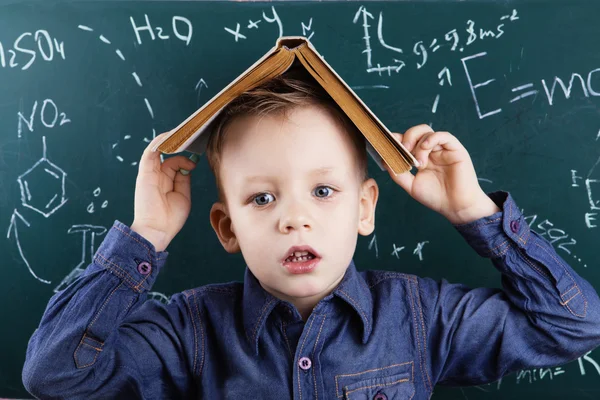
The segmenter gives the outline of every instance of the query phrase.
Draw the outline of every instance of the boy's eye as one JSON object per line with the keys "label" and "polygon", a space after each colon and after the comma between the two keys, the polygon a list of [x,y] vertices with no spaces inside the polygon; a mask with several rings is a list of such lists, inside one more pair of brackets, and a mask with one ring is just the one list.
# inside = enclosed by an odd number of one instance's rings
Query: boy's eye
{"label": "boy's eye", "polygon": [[262,193],[254,197],[253,201],[258,205],[260,206],[265,205],[269,203],[269,198],[270,198],[274,197],[270,194],[268,193]]}
{"label": "boy's eye", "polygon": [[[263,206],[267,205],[274,200],[274,196],[269,193],[261,193],[253,197],[252,201],[258,206]],[[319,198],[326,198],[330,197],[333,193],[334,189],[328,186],[319,186],[314,190],[314,194]]]}
{"label": "boy's eye", "polygon": [[315,193],[317,197],[324,198],[329,197],[330,194],[333,193],[333,189],[327,186],[319,186],[315,189]]}

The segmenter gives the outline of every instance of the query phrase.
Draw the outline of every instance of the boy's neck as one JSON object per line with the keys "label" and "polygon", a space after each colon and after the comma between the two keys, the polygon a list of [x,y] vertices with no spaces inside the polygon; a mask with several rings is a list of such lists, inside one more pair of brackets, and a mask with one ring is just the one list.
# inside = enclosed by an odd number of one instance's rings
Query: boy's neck
{"label": "boy's neck", "polygon": [[330,294],[339,284],[343,278],[343,274],[328,290],[315,296],[300,298],[291,297],[279,292],[266,288],[263,284],[259,282],[263,289],[278,299],[286,301],[292,304],[298,311],[302,317],[303,321],[307,321],[316,305],[324,298]]}

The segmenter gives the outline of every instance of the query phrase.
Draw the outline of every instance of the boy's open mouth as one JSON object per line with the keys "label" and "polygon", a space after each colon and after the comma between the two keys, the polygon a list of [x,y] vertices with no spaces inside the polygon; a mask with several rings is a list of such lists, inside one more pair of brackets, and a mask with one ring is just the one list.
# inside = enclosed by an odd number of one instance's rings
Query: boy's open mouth
{"label": "boy's open mouth", "polygon": [[289,249],[285,258],[283,258],[282,262],[287,263],[287,262],[296,263],[300,263],[312,260],[316,258],[320,258],[320,254],[310,246],[302,245],[304,246],[294,246]]}
{"label": "boy's open mouth", "polygon": [[289,249],[286,256],[282,257],[282,265],[289,273],[294,275],[310,273],[320,264],[321,257],[319,253],[311,247],[306,245],[294,246]]}
{"label": "boy's open mouth", "polygon": [[308,251],[297,251],[293,253],[295,254],[289,256],[285,261],[288,262],[301,262],[311,260],[315,258],[314,254]]}

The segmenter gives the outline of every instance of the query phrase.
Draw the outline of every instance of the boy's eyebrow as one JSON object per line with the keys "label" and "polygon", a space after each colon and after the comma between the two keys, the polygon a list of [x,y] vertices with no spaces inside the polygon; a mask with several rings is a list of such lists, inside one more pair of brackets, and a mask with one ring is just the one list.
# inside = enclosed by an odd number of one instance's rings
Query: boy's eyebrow
{"label": "boy's eyebrow", "polygon": [[332,167],[323,167],[319,168],[312,170],[310,174],[314,176],[319,176],[326,175],[332,172],[336,168]]}
{"label": "boy's eyebrow", "polygon": [[[336,169],[333,167],[320,167],[309,172],[309,175],[314,176],[321,176],[326,175],[330,173]],[[258,175],[254,175],[256,176],[252,176],[246,177],[245,182],[248,183],[257,182],[274,179],[274,177],[268,176]]]}

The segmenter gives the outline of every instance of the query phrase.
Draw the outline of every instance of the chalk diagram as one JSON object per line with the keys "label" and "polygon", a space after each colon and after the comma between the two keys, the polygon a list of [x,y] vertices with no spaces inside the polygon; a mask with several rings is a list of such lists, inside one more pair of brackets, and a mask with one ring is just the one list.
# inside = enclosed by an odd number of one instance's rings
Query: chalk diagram
{"label": "chalk diagram", "polygon": [[[41,158],[30,168],[16,178],[19,183],[21,206],[49,218],[66,204],[68,199],[65,187],[67,172],[47,158],[46,137],[42,136],[43,153]],[[68,230],[69,234],[80,233],[82,237],[82,247],[83,251],[81,262],[54,288],[55,292],[61,290],[78,277],[91,259],[94,252],[95,237],[106,233],[106,227],[91,225],[74,225]],[[46,284],[51,284],[51,281],[38,276],[32,267],[25,254],[19,235],[19,229],[23,229],[23,225],[27,228],[31,227],[31,222],[25,218],[22,211],[15,208],[12,213],[6,237],[15,241],[20,257],[31,275],[40,282]],[[151,118],[154,119],[154,113],[148,97],[144,97],[144,104]],[[117,149],[120,143],[131,139],[131,135],[124,135],[123,139],[112,144],[112,150]],[[138,87],[143,87],[142,82],[134,70],[131,74]],[[101,33],[97,38],[106,45],[112,46],[111,42]],[[114,48],[115,54],[123,61],[127,60],[120,49]],[[89,32],[94,32],[93,28],[79,24],[78,29]],[[89,214],[94,213],[95,209],[93,201],[86,209]],[[148,143],[156,136],[156,132],[152,128],[152,138],[144,137],[144,141]],[[127,162],[117,151],[115,158],[122,163]],[[94,197],[98,198],[101,192],[100,186],[94,190]],[[100,207],[104,209],[109,204],[105,199]],[[128,164],[135,167],[139,161],[133,160]],[[19,139],[22,133],[19,129]]]}
{"label": "chalk diagram", "polygon": [[155,300],[167,306],[170,302],[170,297],[160,292],[154,291],[147,293],[147,298],[150,300]]}
{"label": "chalk diagram", "polygon": [[[64,205],[67,201],[65,190],[65,180],[67,173],[47,158],[46,140],[45,136],[42,137],[43,147],[43,154],[41,159],[37,161],[34,165],[17,178],[19,184],[21,195],[21,205],[34,211],[48,218]],[[32,276],[39,281],[46,284],[50,284],[51,282],[41,278],[35,274],[23,251],[18,232],[18,222],[17,218],[28,227],[32,225],[14,208],[7,233],[7,239],[11,239],[11,231],[17,246],[21,257]],[[37,189],[38,185],[44,189],[42,190]],[[46,185],[41,184],[46,180]]]}
{"label": "chalk diagram", "polygon": [[[152,107],[148,98],[144,96],[144,104],[151,118],[154,120],[154,112]],[[125,141],[131,140],[131,135],[124,135],[122,140],[112,144],[112,150],[117,149],[120,144]],[[142,81],[134,70],[131,74],[137,85],[141,88],[143,87]],[[113,46],[111,41],[101,34],[97,37],[104,45]],[[114,48],[115,53],[122,62],[127,60],[119,48]],[[78,28],[87,32],[94,32],[94,29],[88,26],[82,25],[78,25]],[[144,137],[144,142],[149,143],[156,135],[156,129],[152,128],[152,138]],[[125,163],[126,161],[118,152],[115,157],[120,163]],[[132,161],[127,161],[130,166],[137,166],[138,162],[136,159]]]}
{"label": "chalk diagram", "polygon": [[[43,156],[29,169],[17,178],[20,188],[22,205],[41,214],[47,218],[64,205],[67,201],[65,194],[65,184],[66,172],[47,159],[46,150],[46,139],[43,135]],[[35,185],[29,185],[41,180],[47,180],[56,188],[45,193],[39,193],[35,192]],[[48,199],[51,194],[52,197]]]}
{"label": "chalk diagram", "polygon": [[[600,211],[600,200],[598,194],[600,191],[600,179],[594,178],[598,175],[596,169],[600,163],[600,155],[589,170],[581,176],[579,175],[577,170],[573,169],[571,171],[571,188],[578,188],[582,187],[585,192],[586,198],[590,208],[583,213],[583,219],[586,228],[590,230],[594,229],[598,229],[598,215]],[[569,252],[577,261],[582,262],[581,258],[576,255]],[[595,143],[598,143],[600,136],[600,131],[596,134]],[[583,267],[587,267],[586,263]]]}
{"label": "chalk diagram", "polygon": [[63,279],[59,285],[54,288],[55,293],[67,287],[71,283],[78,278],[88,265],[92,262],[95,246],[95,237],[105,234],[107,230],[104,226],[84,225],[74,225],[67,231],[70,234],[80,233],[82,238],[82,245],[81,260],[79,264]]}

